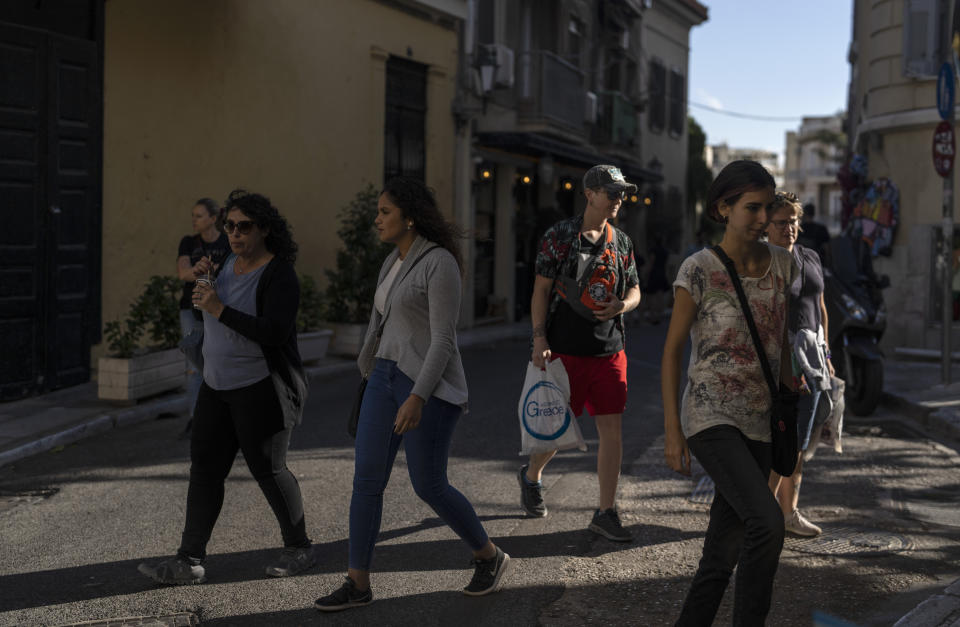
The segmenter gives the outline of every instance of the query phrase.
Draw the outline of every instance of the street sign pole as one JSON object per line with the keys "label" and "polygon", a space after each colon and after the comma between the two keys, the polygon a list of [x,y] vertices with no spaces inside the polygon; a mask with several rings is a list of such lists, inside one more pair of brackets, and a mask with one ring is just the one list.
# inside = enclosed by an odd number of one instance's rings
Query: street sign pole
{"label": "street sign pole", "polygon": [[949,61],[944,61],[938,74],[936,91],[938,112],[942,120],[934,129],[933,140],[933,160],[936,172],[943,178],[942,211],[942,233],[939,259],[937,264],[942,276],[942,347],[941,366],[942,382],[948,385],[951,381],[951,330],[953,314],[952,297],[952,280],[953,188],[954,164],[956,157],[956,146],[954,130],[955,66]]}
{"label": "street sign pole", "polygon": [[[942,213],[941,244],[942,292],[942,337],[941,360],[941,378],[944,385],[951,384],[953,303],[952,285],[953,263],[953,235],[954,231],[953,216],[954,209],[953,188],[953,171],[944,179]],[[955,121],[955,109],[953,99],[955,74],[958,70],[958,55],[960,55],[960,0],[954,0],[951,24],[951,45],[946,52],[946,64],[951,66],[950,97],[948,120],[952,128]]]}

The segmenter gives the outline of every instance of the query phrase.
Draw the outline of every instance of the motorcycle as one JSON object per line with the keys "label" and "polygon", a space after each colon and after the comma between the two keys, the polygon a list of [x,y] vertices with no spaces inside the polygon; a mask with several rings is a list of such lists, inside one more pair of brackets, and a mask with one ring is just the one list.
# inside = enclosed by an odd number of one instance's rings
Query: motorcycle
{"label": "motorcycle", "polygon": [[829,246],[829,264],[824,264],[825,299],[829,320],[829,343],[836,374],[846,382],[845,404],[857,416],[868,416],[875,410],[882,396],[884,374],[883,353],[878,344],[885,330],[887,313],[881,291],[890,285],[889,276],[874,274],[868,244],[843,234],[831,239]]}

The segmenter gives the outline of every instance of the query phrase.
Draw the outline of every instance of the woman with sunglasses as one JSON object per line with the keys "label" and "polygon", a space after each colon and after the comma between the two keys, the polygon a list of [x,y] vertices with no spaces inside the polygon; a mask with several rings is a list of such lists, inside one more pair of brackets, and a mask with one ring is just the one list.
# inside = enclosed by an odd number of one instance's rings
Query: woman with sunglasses
{"label": "woman with sunglasses", "polygon": [[400,444],[404,445],[407,469],[415,492],[468,546],[473,554],[474,575],[462,592],[475,597],[499,591],[510,565],[510,557],[490,540],[470,502],[447,481],[447,462],[452,435],[467,400],[467,387],[456,338],[462,278],[457,229],[439,211],[432,191],[418,180],[398,176],[388,181],[378,200],[376,226],[380,240],[396,247],[385,260],[379,274],[371,318],[358,362],[361,372],[368,380],[358,418],[355,448],[355,470],[349,516],[349,557],[347,574],[341,587],[315,601],[315,608],[328,613],[371,604],[370,568],[381,521],[384,494]]}
{"label": "woman with sunglasses", "polygon": [[[802,372],[806,385],[798,406],[798,440],[801,451],[793,475],[784,478],[772,470],[770,476],[770,487],[777,498],[784,516],[786,531],[802,536],[815,536],[821,534],[821,528],[807,520],[798,509],[798,496],[802,479],[803,457],[802,452],[808,447],[814,425],[824,423],[830,400],[824,392],[830,388],[830,378],[835,374],[827,344],[828,317],[824,297],[824,277],[819,255],[815,250],[797,244],[803,209],[796,194],[779,192],[776,196],[767,230],[768,241],[791,252],[801,271],[791,287],[789,330],[796,365],[795,371]],[[821,420],[815,420],[819,413]]]}
{"label": "woman with sunglasses", "polygon": [[[676,625],[683,626],[711,626],[735,566],[737,571],[732,624],[737,625],[763,625],[770,607],[772,590],[784,538],[784,523],[782,513],[767,484],[771,465],[771,395],[730,274],[717,251],[707,247],[684,260],[674,283],[675,300],[662,358],[662,388],[665,434],[665,458],[671,469],[690,476],[692,452],[716,485],[702,556]],[[706,206],[710,217],[726,226],[719,248],[733,261],[773,375],[789,388],[793,388],[787,327],[789,289],[799,269],[788,251],[760,242],[774,198],[774,179],[764,167],[753,161],[733,161],[720,172],[708,191]],[[692,346],[687,374],[681,380],[681,363],[689,334]]]}
{"label": "woman with sunglasses", "polygon": [[226,259],[213,286],[198,282],[191,299],[204,316],[203,381],[199,392],[191,438],[191,467],[185,521],[180,548],[175,556],[155,564],[140,564],[139,571],[162,584],[189,584],[205,582],[206,547],[224,501],[224,483],[239,449],[279,522],[284,546],[277,559],[266,567],[266,575],[277,577],[292,576],[312,566],[316,559],[306,531],[302,499],[298,483],[286,466],[286,455],[293,426],[299,423],[308,391],[296,341],[295,321],[299,302],[299,285],[293,265],[297,250],[287,222],[265,196],[235,189],[227,200],[224,226],[233,254]]}

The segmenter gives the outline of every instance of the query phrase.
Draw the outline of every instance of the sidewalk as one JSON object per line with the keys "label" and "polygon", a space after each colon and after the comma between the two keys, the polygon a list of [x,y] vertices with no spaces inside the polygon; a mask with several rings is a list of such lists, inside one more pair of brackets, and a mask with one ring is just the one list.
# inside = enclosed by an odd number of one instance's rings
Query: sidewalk
{"label": "sidewalk", "polygon": [[[24,458],[64,446],[85,438],[125,426],[164,417],[180,416],[186,412],[186,394],[180,390],[151,397],[129,407],[97,399],[97,383],[88,383],[19,401],[0,404],[0,467]],[[522,322],[478,327],[458,332],[460,348],[510,339],[523,339],[529,337],[529,322]],[[330,375],[357,369],[353,358],[330,357],[305,366],[311,382]]]}

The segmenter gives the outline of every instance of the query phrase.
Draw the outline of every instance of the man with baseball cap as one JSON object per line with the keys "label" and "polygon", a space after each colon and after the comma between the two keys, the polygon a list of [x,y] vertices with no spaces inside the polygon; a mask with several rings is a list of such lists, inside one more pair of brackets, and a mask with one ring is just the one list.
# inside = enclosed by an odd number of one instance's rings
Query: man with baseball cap
{"label": "man with baseball cap", "polygon": [[[536,274],[531,303],[533,334],[532,362],[541,368],[550,359],[561,359],[570,380],[572,410],[577,417],[586,409],[595,419],[599,436],[598,458],[599,498],[589,529],[611,540],[629,542],[633,537],[621,524],[615,502],[622,455],[621,420],[627,396],[626,360],[623,315],[637,307],[641,297],[632,243],[629,237],[610,223],[617,214],[627,193],[636,193],[637,186],[626,181],[618,168],[611,165],[597,165],[588,170],[583,179],[586,208],[582,214],[557,223],[544,233],[536,261]],[[522,505],[529,516],[542,517],[548,512],[543,500],[542,470],[557,451],[532,455],[518,473]]]}

